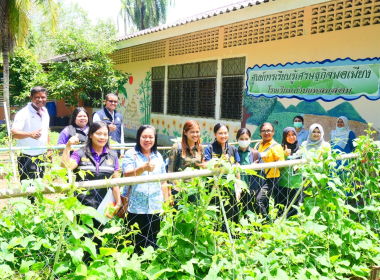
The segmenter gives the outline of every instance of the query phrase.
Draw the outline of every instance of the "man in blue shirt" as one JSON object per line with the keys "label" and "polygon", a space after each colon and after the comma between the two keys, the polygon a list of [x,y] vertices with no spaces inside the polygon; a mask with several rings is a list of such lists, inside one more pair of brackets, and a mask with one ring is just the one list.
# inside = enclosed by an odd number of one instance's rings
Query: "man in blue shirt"
{"label": "man in blue shirt", "polygon": [[[118,96],[113,93],[108,93],[105,98],[105,107],[101,110],[97,112],[93,115],[93,122],[102,121],[106,122],[109,127],[110,131],[110,136],[113,141],[120,143],[124,143],[124,134],[122,122],[122,116],[116,109],[118,102]],[[120,155],[120,150],[117,150],[119,157]],[[121,154],[124,154],[122,149]]]}

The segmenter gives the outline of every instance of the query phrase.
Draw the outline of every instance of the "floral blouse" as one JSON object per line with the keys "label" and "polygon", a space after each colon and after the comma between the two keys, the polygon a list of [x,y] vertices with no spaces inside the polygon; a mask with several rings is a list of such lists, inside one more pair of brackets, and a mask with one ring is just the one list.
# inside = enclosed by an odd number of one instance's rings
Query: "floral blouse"
{"label": "floral blouse", "polygon": [[[136,214],[153,214],[161,212],[163,208],[162,207],[164,200],[160,182],[151,182],[128,186],[125,186],[123,190],[123,196],[127,196],[129,187],[131,190],[129,196],[129,201],[128,212]],[[133,170],[148,162],[149,158],[134,149],[131,149],[126,152],[122,162],[122,167],[123,173]],[[165,169],[165,165],[161,154],[157,152],[157,154],[151,153],[151,162],[155,164],[154,172],[145,171],[140,176],[164,174],[166,173]],[[134,152],[136,156],[136,162],[134,159]]]}

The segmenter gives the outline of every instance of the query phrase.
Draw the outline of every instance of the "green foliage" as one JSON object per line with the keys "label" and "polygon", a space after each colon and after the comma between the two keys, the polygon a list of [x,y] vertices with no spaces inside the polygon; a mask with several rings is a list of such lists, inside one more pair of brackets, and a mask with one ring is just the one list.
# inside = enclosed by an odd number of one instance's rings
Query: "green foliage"
{"label": "green foliage", "polygon": [[41,65],[38,61],[36,57],[30,49],[20,47],[15,49],[13,54],[10,57],[10,84],[12,84],[12,87],[10,87],[10,100],[11,104],[15,106],[20,107],[24,106],[28,102],[30,102],[30,91],[33,87],[38,85],[45,86],[47,81],[47,76],[43,70]]}
{"label": "green foliage", "polygon": [[[380,242],[379,238],[380,222],[380,201],[378,193],[378,175],[380,171],[380,143],[371,139],[371,132],[366,136],[361,136],[357,143],[357,151],[361,157],[337,165],[337,154],[321,151],[305,165],[298,166],[304,180],[303,185],[306,196],[302,205],[297,206],[298,214],[287,219],[277,217],[277,209],[271,205],[269,219],[265,220],[251,212],[241,218],[238,224],[228,222],[233,239],[221,231],[223,207],[227,204],[224,193],[234,190],[237,170],[224,160],[217,163],[214,159],[208,163],[208,168],[220,172],[216,176],[208,178],[196,178],[187,182],[179,181],[176,186],[180,191],[178,211],[165,207],[166,213],[162,215],[161,230],[158,237],[159,248],[155,251],[150,247],[140,256],[134,255],[130,240],[139,230],[126,231],[122,221],[117,219],[111,220],[103,232],[96,232],[97,236],[102,238],[103,245],[97,253],[92,239],[84,236],[92,226],[92,218],[98,213],[92,208],[81,205],[73,195],[74,188],[66,196],[58,193],[53,197],[39,194],[37,203],[33,205],[26,199],[13,199],[8,201],[7,208],[0,211],[0,278],[19,279],[217,279],[304,279],[312,280],[347,279],[353,276],[367,278],[371,267],[380,264]],[[65,178],[65,171],[52,166],[49,179],[43,184],[50,188],[56,177]],[[87,264],[81,260],[86,251],[95,259]],[[188,197],[194,193],[198,199],[197,203],[190,203]],[[211,204],[214,197],[221,199],[223,204]],[[40,189],[40,182],[35,181],[36,186]],[[354,194],[347,198],[347,193]],[[54,268],[54,274],[49,268]]]}
{"label": "green foliage", "polygon": [[[55,45],[57,52],[63,55],[65,60],[53,63],[49,67],[49,75],[48,79],[49,85],[49,89],[54,97],[58,99],[64,99],[70,104],[74,106],[78,104],[78,98],[84,100],[88,99],[90,94],[94,92],[100,92],[107,93],[115,91],[129,80],[129,75],[117,70],[113,69],[113,65],[108,55],[114,48],[110,40],[98,41],[92,41],[86,33],[83,33],[79,30],[67,30],[56,35]],[[101,100],[93,100],[94,107],[100,104]]]}
{"label": "green foliage", "polygon": [[316,101],[310,102],[305,101],[301,101],[296,107],[296,112],[301,113],[307,114],[322,115],[327,115],[327,113],[324,108],[320,105],[320,103]]}
{"label": "green foliage", "polygon": [[252,96],[246,95],[244,97],[244,107],[248,108],[247,114],[248,113],[252,113],[252,116],[249,117],[247,121],[248,124],[256,125],[258,126],[265,122],[274,109],[277,103],[277,98],[271,98],[261,97],[257,98]]}
{"label": "green foliage", "polygon": [[136,26],[138,30],[142,30],[159,25],[166,22],[166,13],[168,4],[172,1],[168,0],[155,0],[157,1],[149,0],[122,0],[121,2],[122,6],[120,11],[119,16],[122,16],[124,20],[124,25],[127,22]]}
{"label": "green foliage", "polygon": [[351,104],[352,103],[346,102],[344,102],[327,111],[327,114],[332,117],[336,117],[345,116],[349,118],[349,120],[352,120],[364,123],[367,123],[360,115]]}

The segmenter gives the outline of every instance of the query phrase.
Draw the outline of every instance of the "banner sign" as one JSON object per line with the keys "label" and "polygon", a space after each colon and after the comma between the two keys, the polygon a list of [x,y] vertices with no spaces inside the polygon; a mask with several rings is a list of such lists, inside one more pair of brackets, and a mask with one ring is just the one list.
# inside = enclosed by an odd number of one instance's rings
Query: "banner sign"
{"label": "banner sign", "polygon": [[373,100],[380,99],[379,90],[380,58],[355,61],[348,59],[332,61],[328,60],[322,62],[308,63],[298,63],[282,65],[256,66],[247,69],[247,94],[257,97],[263,96],[271,98],[276,97],[297,98],[302,100],[313,101],[319,99],[326,101],[332,101],[341,98],[347,100],[354,100],[364,96],[368,99]]}

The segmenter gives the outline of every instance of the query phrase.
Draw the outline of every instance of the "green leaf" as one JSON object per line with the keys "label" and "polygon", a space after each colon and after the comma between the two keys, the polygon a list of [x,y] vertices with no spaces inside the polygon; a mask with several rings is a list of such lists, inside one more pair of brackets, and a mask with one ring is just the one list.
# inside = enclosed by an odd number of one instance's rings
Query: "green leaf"
{"label": "green leaf", "polygon": [[104,229],[100,235],[101,236],[105,235],[106,234],[114,234],[120,231],[121,231],[122,228],[120,227],[110,227],[112,228],[108,228]]}
{"label": "green leaf", "polygon": [[117,249],[113,248],[105,248],[103,247],[99,249],[99,252],[101,256],[108,256],[118,252]]}
{"label": "green leaf", "polygon": [[73,223],[74,215],[73,211],[69,210],[71,211],[69,211],[65,209],[63,211],[68,220]]}
{"label": "green leaf", "polygon": [[67,272],[70,268],[70,264],[67,262],[62,262],[64,263],[59,263],[55,264],[54,268],[54,272],[57,274],[62,274]]}
{"label": "green leaf", "polygon": [[191,260],[189,261],[185,263],[187,264],[181,265],[181,268],[185,271],[191,275],[189,276],[195,276],[194,269],[193,265]]}
{"label": "green leaf", "polygon": [[39,263],[34,263],[31,267],[31,269],[35,271],[39,271],[45,266],[45,262],[37,262]]}
{"label": "green leaf", "polygon": [[334,264],[336,261],[337,260],[339,259],[341,255],[337,255],[330,257],[330,262]]}
{"label": "green leaf", "polygon": [[89,238],[85,237],[84,246],[85,250],[89,253],[90,253],[92,258],[95,260],[97,258],[96,247],[94,243]]}
{"label": "green leaf", "polygon": [[67,210],[71,210],[75,205],[77,201],[77,198],[75,197],[68,197],[70,198],[66,198],[63,202],[63,203]]}
{"label": "green leaf", "polygon": [[20,267],[19,272],[23,274],[27,273],[29,270],[30,265],[31,265],[35,262],[33,261],[28,261],[22,260],[21,263]]}
{"label": "green leaf", "polygon": [[73,264],[77,266],[78,265],[82,262],[82,259],[84,255],[83,250],[82,248],[75,248],[72,250],[67,251],[71,256],[71,257]]}
{"label": "green leaf", "polygon": [[87,276],[87,269],[86,265],[82,264],[81,263],[78,267],[77,265],[76,271],[76,275]]}

